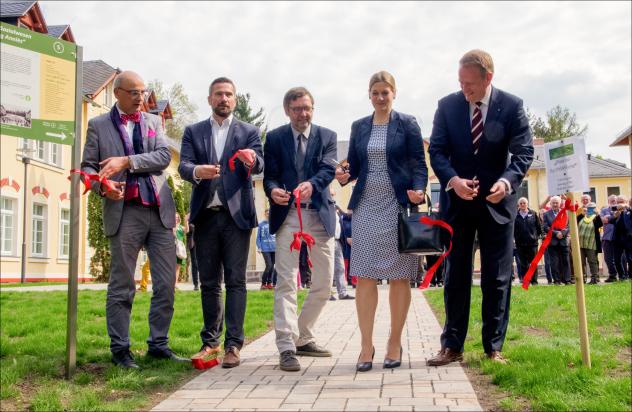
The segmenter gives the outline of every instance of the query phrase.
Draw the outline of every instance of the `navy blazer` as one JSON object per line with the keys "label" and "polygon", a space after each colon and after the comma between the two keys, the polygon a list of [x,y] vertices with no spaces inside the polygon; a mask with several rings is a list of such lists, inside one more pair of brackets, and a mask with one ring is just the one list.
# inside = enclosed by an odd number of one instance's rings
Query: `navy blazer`
{"label": "navy blazer", "polygon": [[[239,228],[243,230],[257,227],[257,220],[253,194],[252,179],[248,175],[248,170],[240,160],[235,162],[235,172],[230,172],[228,164],[229,159],[238,149],[251,149],[255,151],[257,158],[250,175],[261,173],[264,167],[264,162],[259,129],[234,117],[229,128],[223,154],[217,156],[221,166],[221,176],[224,194],[230,214]],[[209,118],[202,121],[186,127],[183,135],[180,156],[180,162],[178,170],[182,178],[193,184],[190,207],[190,221],[194,223],[196,216],[210,203],[210,179],[201,180],[198,185],[193,178],[194,166],[211,164],[213,146],[212,141],[212,128]]]}
{"label": "navy blazer", "polygon": [[[426,190],[428,178],[428,172],[423,149],[423,141],[420,128],[413,116],[397,112],[393,110],[390,115],[387,132],[386,151],[388,174],[393,185],[396,197],[400,205],[405,207],[410,203],[406,190]],[[354,209],[360,200],[366,183],[368,168],[367,148],[372,129],[373,115],[355,121],[352,125],[348,156],[350,181],[357,179],[349,204],[347,209]]]}
{"label": "navy blazer", "polygon": [[[335,160],[337,156],[337,138],[336,133],[326,128],[312,124],[307,143],[304,170],[305,179],[313,185],[311,201],[314,208],[318,210],[319,216],[329,236],[333,236],[335,232],[335,221],[336,217],[334,203],[329,190],[329,186],[335,175]],[[293,194],[288,205],[278,205],[271,199],[271,191],[275,188],[287,189],[290,193],[298,186],[299,182],[295,162],[295,142],[290,123],[273,130],[266,134],[264,155],[266,167],[264,173],[264,186],[265,192],[270,201],[270,233],[276,233],[285,220],[291,205],[295,200]]]}
{"label": "navy blazer", "polygon": [[[492,86],[489,106],[477,155],[474,155],[471,132],[470,107],[462,92],[452,94],[440,100],[435,115],[429,149],[431,166],[441,182],[440,209],[445,219],[451,220],[461,208],[473,206],[473,202],[485,202],[490,214],[497,223],[504,224],[514,221],[517,212],[515,194],[532,162],[534,152],[529,123],[525,113],[521,99]],[[453,190],[445,191],[449,180],[455,176],[470,179],[476,176],[480,183],[478,197],[473,201],[460,199]],[[491,188],[500,178],[505,178],[511,185],[510,193],[498,204],[493,204],[485,200]]]}

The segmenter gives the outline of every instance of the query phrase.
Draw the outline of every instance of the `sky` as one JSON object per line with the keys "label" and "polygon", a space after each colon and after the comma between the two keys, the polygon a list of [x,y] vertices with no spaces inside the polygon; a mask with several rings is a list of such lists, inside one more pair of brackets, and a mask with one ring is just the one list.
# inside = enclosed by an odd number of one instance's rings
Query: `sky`
{"label": "sky", "polygon": [[632,2],[249,2],[61,2],[41,1],[40,5],[48,25],[70,24],[77,43],[84,47],[84,60],[102,60],[114,67],[135,71],[147,80],[159,79],[167,86],[180,81],[197,110],[199,121],[211,115],[207,100],[209,83],[216,77],[227,76],[235,81],[238,93],[250,93],[252,106],[265,109],[269,130],[288,122],[282,107],[283,94],[291,87],[306,86],[315,98],[314,123],[337,131],[339,140],[348,140],[352,121],[371,114],[372,108],[368,96],[368,80],[378,70],[386,70],[395,76],[398,91],[393,109],[417,116],[424,137],[430,137],[433,118],[439,98],[459,90],[457,75],[458,61],[467,50],[479,48],[491,53],[495,64],[494,86],[521,97],[529,111],[542,118],[555,105],[566,107],[576,114],[579,124],[588,126],[586,142],[588,152],[630,164],[628,147],[609,148],[609,144],[632,123],[632,51],[631,46]]}

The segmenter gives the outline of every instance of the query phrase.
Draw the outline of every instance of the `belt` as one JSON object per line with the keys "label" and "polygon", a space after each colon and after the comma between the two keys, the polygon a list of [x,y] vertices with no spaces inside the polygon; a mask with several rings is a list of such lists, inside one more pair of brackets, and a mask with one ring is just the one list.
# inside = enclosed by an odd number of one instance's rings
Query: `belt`
{"label": "belt", "polygon": [[218,212],[225,211],[226,209],[225,207],[221,206],[210,206],[212,207],[208,207],[205,209],[211,212]]}
{"label": "belt", "polygon": [[[307,204],[301,203],[300,205],[301,209],[310,210],[316,210],[316,207],[311,203],[305,203]],[[295,208],[296,208],[296,203],[292,203],[292,207]]]}

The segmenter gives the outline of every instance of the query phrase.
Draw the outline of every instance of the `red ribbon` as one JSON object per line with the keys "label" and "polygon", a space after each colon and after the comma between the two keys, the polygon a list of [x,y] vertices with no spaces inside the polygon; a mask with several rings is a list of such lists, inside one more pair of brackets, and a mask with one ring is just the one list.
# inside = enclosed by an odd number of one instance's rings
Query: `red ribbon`
{"label": "red ribbon", "polygon": [[[290,252],[295,249],[299,251],[300,255],[301,243],[301,238],[306,244],[311,252],[311,248],[315,243],[315,239],[308,233],[303,231],[302,217],[301,213],[300,198],[300,193],[297,188],[293,194],[295,196],[299,222],[299,226],[300,230],[293,233],[293,239],[290,245]],[[309,260],[309,254],[307,259],[309,267],[312,268],[313,266],[310,259]]]}
{"label": "red ribbon", "polygon": [[550,229],[542,243],[535,257],[530,264],[529,268],[524,277],[522,287],[523,289],[528,290],[532,276],[534,275],[538,262],[540,261],[549,245],[552,238],[554,229],[562,230],[566,227],[567,221],[567,211],[577,211],[579,205],[575,204],[574,207],[571,203],[570,198],[567,198],[551,225]]}
{"label": "red ribbon", "polygon": [[235,160],[237,160],[239,155],[242,154],[247,157],[250,164],[248,168],[248,172],[247,177],[249,178],[256,159],[255,158],[250,151],[244,150],[237,150],[234,155],[230,158],[228,162],[230,171],[233,172],[235,171]]}
{"label": "red ribbon", "polygon": [[450,233],[450,240],[448,250],[439,257],[433,266],[428,269],[422,283],[419,287],[419,289],[427,289],[436,271],[445,259],[450,253],[452,248],[452,243],[453,229],[450,225],[443,221],[431,219],[426,216],[422,216],[419,221],[423,224],[431,226],[438,226],[446,230]]}
{"label": "red ribbon", "polygon": [[[72,174],[79,174],[81,181],[85,184],[85,189],[83,193],[85,195],[91,188],[91,183],[94,181],[98,181],[105,189],[106,193],[110,191],[116,190],[110,181],[106,177],[101,178],[98,174],[90,174],[82,171],[78,169],[73,169],[69,171]],[[68,180],[71,180],[71,176],[68,176]]]}

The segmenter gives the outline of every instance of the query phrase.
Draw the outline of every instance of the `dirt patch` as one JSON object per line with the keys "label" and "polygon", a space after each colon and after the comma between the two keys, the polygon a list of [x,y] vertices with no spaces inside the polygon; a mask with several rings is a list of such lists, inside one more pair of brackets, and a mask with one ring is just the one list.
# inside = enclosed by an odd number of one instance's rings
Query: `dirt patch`
{"label": "dirt patch", "polygon": [[618,361],[618,366],[614,369],[606,371],[608,375],[614,378],[624,378],[630,376],[630,365],[632,365],[632,347],[624,347],[619,350],[616,356],[616,360]]}
{"label": "dirt patch", "polygon": [[525,328],[524,329],[524,330],[526,334],[534,336],[547,338],[551,336],[548,330],[540,328],[530,326]]}
{"label": "dirt patch", "polygon": [[[501,401],[510,397],[511,394],[502,390],[491,382],[491,376],[482,374],[478,369],[470,367],[467,363],[463,363],[462,366],[476,393],[480,406],[484,411],[497,412],[506,411],[501,405]],[[513,404],[517,406],[516,410],[524,411],[528,412],[532,411],[530,402],[526,399],[514,396]]]}

